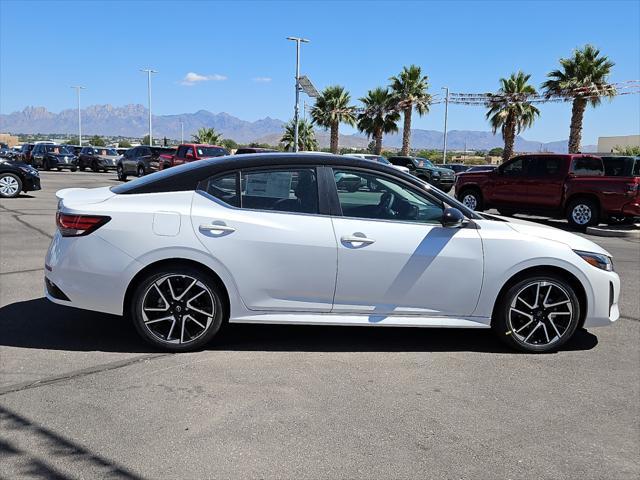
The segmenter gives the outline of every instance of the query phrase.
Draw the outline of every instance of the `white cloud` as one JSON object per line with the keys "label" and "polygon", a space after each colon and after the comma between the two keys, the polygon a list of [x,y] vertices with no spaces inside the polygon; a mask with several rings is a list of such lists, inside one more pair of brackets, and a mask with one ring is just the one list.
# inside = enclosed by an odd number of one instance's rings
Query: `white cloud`
{"label": "white cloud", "polygon": [[272,78],[270,77],[256,77],[252,79],[255,82],[262,83],[266,83],[271,82]]}
{"label": "white cloud", "polygon": [[218,74],[208,75],[204,75],[198,74],[194,72],[188,72],[185,76],[180,83],[185,86],[192,86],[198,83],[208,81],[222,81],[227,79],[227,77],[223,75]]}

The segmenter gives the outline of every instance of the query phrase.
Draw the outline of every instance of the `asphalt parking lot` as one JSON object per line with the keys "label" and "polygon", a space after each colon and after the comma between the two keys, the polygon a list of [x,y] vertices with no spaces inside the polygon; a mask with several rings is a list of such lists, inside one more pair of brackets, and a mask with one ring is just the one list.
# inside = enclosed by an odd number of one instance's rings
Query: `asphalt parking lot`
{"label": "asphalt parking lot", "polygon": [[637,479],[640,475],[640,249],[639,240],[590,237],[612,253],[622,281],[622,318],[612,327],[580,332],[561,352],[547,355],[516,354],[503,348],[490,332],[435,329],[370,329],[335,327],[235,325],[205,351],[187,354],[166,354],[155,351],[139,340],[132,326],[120,318],[48,304],[42,294],[43,258],[54,230],[55,190],[72,186],[92,187],[118,183],[113,174],[43,172],[43,190],[0,203],[0,478],[512,478]]}

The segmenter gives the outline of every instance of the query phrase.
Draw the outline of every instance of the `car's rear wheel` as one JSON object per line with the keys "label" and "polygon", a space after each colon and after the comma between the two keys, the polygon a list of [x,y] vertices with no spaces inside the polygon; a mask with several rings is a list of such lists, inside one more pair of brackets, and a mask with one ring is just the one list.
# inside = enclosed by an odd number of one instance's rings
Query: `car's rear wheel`
{"label": "car's rear wheel", "polygon": [[0,176],[0,197],[5,198],[14,198],[18,196],[22,190],[22,182],[19,176],[12,173],[2,173]]}
{"label": "car's rear wheel", "polygon": [[71,172],[76,172],[77,170],[77,168],[75,167],[73,167],[71,168],[70,169]]}
{"label": "car's rear wheel", "polygon": [[478,190],[472,189],[466,189],[459,194],[458,199],[467,207],[472,210],[479,211],[483,211],[483,203],[482,196]]}
{"label": "car's rear wheel", "polygon": [[47,160],[46,159],[43,163],[43,166],[44,170],[49,171],[51,170],[51,166],[49,161]]}
{"label": "car's rear wheel", "polygon": [[122,165],[117,165],[116,171],[118,180],[122,181],[126,181],[127,179],[127,174],[126,174]]}
{"label": "car's rear wheel", "polygon": [[148,342],[167,351],[179,352],[195,350],[207,344],[220,330],[225,314],[218,286],[211,277],[198,269],[187,267],[166,267],[149,274],[136,288],[132,296],[131,313],[136,330]]}
{"label": "car's rear wheel", "polygon": [[573,227],[579,229],[583,229],[590,226],[597,225],[599,222],[599,210],[597,202],[588,198],[577,198],[569,202],[567,209],[567,219],[569,224]]}
{"label": "car's rear wheel", "polygon": [[502,341],[511,347],[525,352],[541,353],[555,350],[569,340],[575,332],[580,320],[580,305],[573,287],[563,278],[552,275],[536,275],[518,282],[510,287],[499,301],[492,324],[493,329]]}
{"label": "car's rear wheel", "polygon": [[139,165],[137,171],[137,176],[140,177],[144,176],[145,174],[145,170],[143,166],[141,165]]}
{"label": "car's rear wheel", "polygon": [[98,172],[99,170],[99,168],[97,162],[94,160],[91,164],[91,170],[94,172]]}

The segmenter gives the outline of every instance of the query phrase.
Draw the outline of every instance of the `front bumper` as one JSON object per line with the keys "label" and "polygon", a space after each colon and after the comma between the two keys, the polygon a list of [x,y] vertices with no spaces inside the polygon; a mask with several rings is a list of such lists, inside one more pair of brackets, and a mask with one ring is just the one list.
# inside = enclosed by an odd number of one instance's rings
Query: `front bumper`
{"label": "front bumper", "polygon": [[636,199],[624,205],[622,209],[622,212],[625,216],[640,217],[640,199]]}
{"label": "front bumper", "polygon": [[49,165],[53,168],[72,169],[76,169],[78,162],[76,158],[66,160],[55,158],[49,158],[45,160],[45,162],[48,160]]}
{"label": "front bumper", "polygon": [[590,274],[590,282],[593,290],[591,298],[588,301],[587,311],[584,323],[584,327],[596,327],[609,325],[618,320],[620,313],[619,309],[620,283],[620,277],[614,272],[598,271]]}
{"label": "front bumper", "polygon": [[23,180],[23,191],[25,192],[41,190],[41,185],[40,178],[36,176],[30,175],[26,175]]}

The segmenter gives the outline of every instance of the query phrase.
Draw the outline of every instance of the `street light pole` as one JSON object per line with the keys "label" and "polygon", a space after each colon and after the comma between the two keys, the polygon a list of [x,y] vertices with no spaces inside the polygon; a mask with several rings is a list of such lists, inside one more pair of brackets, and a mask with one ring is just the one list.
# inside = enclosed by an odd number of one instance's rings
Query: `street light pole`
{"label": "street light pole", "polygon": [[448,115],[449,93],[449,87],[443,87],[446,93],[445,96],[445,109],[444,126],[444,130],[443,153],[443,164],[447,163],[446,155],[447,153],[447,127]]}
{"label": "street light pole", "polygon": [[185,143],[184,142],[184,125],[182,119],[180,123],[181,125],[181,144]]}
{"label": "street light pole", "polygon": [[77,94],[77,99],[78,121],[78,141],[79,146],[82,146],[82,139],[81,118],[81,114],[80,95],[80,91],[81,89],[85,89],[85,87],[81,86],[73,86],[69,87],[72,88],[76,90]]}
{"label": "street light pole", "polygon": [[149,68],[145,69],[141,69],[140,72],[146,72],[148,76],[148,114],[149,136],[149,145],[151,146],[153,145],[152,134],[152,122],[151,99],[151,75],[158,72],[152,69]]}
{"label": "street light pole", "polygon": [[294,121],[294,153],[299,151],[298,143],[299,135],[298,127],[299,119],[299,99],[300,87],[299,83],[300,71],[300,43],[309,43],[309,40],[303,38],[297,37],[287,37],[287,40],[296,41],[296,65],[295,86],[296,94],[295,98]]}

